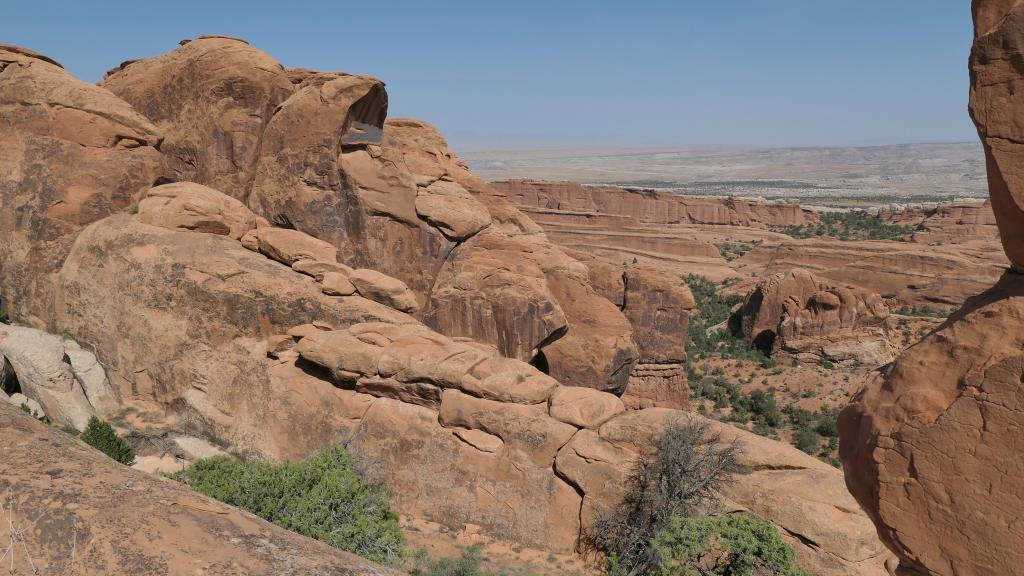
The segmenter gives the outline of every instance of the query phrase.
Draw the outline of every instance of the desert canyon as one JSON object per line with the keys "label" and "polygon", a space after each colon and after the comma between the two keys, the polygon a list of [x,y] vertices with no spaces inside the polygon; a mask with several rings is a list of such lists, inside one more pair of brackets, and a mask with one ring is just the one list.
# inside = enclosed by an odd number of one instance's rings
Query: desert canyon
{"label": "desert canyon", "polygon": [[[287,67],[244,40],[223,36],[194,37],[160,56],[122,62],[95,85],[75,78],[56,61],[26,47],[0,45],[0,496],[17,521],[0,523],[0,554],[10,540],[17,574],[398,574],[403,572],[283,529],[162,476],[213,455],[278,463],[300,461],[324,448],[342,444],[364,478],[384,484],[409,539],[431,548],[474,541],[493,548],[510,574],[599,574],[582,543],[588,528],[626,497],[629,472],[674,422],[698,422],[739,447],[739,472],[722,490],[720,508],[770,522],[794,552],[797,566],[815,576],[1007,576],[1024,565],[1024,407],[1024,157],[1020,55],[1024,50],[1024,1],[973,0],[970,110],[984,149],[989,199],[837,210],[783,199],[685,194],[648,187],[518,178],[484,181],[427,121],[388,117],[388,89],[377,77]],[[138,454],[134,467],[122,466],[75,438],[94,416],[112,423]]]}

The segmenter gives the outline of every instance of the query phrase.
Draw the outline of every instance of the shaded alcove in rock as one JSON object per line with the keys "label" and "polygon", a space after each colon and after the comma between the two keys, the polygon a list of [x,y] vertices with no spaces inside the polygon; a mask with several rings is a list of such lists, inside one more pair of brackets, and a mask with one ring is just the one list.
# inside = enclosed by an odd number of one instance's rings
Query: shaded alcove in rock
{"label": "shaded alcove in rock", "polygon": [[529,362],[529,364],[546,375],[550,375],[550,369],[548,360],[543,351],[538,351]]}
{"label": "shaded alcove in rock", "polygon": [[0,390],[9,395],[11,395],[22,392],[20,384],[12,366],[8,360],[0,355]]}

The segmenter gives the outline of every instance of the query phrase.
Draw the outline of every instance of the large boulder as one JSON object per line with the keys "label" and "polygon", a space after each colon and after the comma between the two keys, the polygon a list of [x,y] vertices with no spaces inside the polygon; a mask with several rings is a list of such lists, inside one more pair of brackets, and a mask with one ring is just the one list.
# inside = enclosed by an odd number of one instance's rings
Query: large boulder
{"label": "large boulder", "polygon": [[970,60],[971,93],[970,110],[985,150],[991,202],[1005,252],[1012,265],[994,287],[970,299],[941,326],[905,352],[877,378],[863,389],[840,415],[840,450],[848,487],[873,520],[883,541],[900,557],[901,575],[999,575],[1019,572],[1024,559],[1020,518],[1024,513],[1020,479],[1024,469],[1024,443],[1020,433],[1024,420],[1020,399],[1024,394],[1024,340],[1020,328],[1024,315],[1024,223],[1024,160],[1020,56],[1024,42],[1024,4],[1018,0],[973,0],[975,39]]}
{"label": "large boulder", "polygon": [[[296,576],[314,574],[346,576],[384,576],[397,573],[369,561],[273,525],[261,519],[190,490],[183,484],[128,468],[54,428],[36,421],[12,407],[0,402],[0,427],[4,432],[5,443],[0,450],[4,471],[0,485],[5,494],[4,510],[13,513],[9,520],[24,538],[5,558],[18,574],[132,574],[138,576],[182,576],[203,573],[238,576]],[[6,543],[12,538],[7,521],[0,523],[0,537]]]}
{"label": "large boulder", "polygon": [[866,387],[840,415],[841,452],[848,487],[878,526],[880,536],[900,557],[904,567],[922,574],[1012,574],[1024,560],[1017,520],[1023,512],[1019,478],[1024,471],[1024,444],[1018,431],[1024,426],[1024,414],[1019,408],[1024,372],[1024,341],[1018,328],[1024,316],[1024,278],[1010,271],[994,288],[970,300],[947,323],[902,354],[876,381]]}
{"label": "large boulder", "polygon": [[211,188],[191,182],[177,182],[154,187],[148,191],[138,207],[139,220],[144,223],[171,229],[190,230],[228,236],[234,239],[240,239],[243,235],[257,227],[259,219],[255,214],[239,201]]}
{"label": "large boulder", "polygon": [[39,403],[43,413],[55,423],[72,426],[79,430],[84,429],[89,419],[95,412],[86,395],[81,382],[76,375],[68,358],[62,341],[59,337],[30,328],[0,325],[0,357],[4,357],[13,369],[22,392],[29,398]]}
{"label": "large boulder", "polygon": [[[633,329],[633,338],[638,345],[639,360],[630,373],[623,398],[631,408],[658,407],[685,409],[689,406],[689,386],[685,376],[686,345],[690,315],[695,307],[695,301],[690,289],[679,276],[655,268],[632,265],[624,268],[622,275],[623,289],[622,308]],[[593,271],[595,265],[588,262]]]}
{"label": "large boulder", "polygon": [[44,328],[52,317],[53,278],[67,254],[77,232],[85,225],[131,205],[159,178],[165,175],[164,159],[157,148],[163,137],[154,125],[125,102],[104,89],[76,79],[50,59],[25,49],[0,45],[0,139],[4,147],[0,159],[0,253],[0,297],[14,320]]}
{"label": "large boulder", "polygon": [[240,200],[245,201],[259,148],[262,131],[280,104],[293,93],[293,86],[283,67],[270,56],[240,40],[222,36],[206,36],[183,42],[180,47],[166,54],[141,60],[129,60],[107,73],[100,85],[129,103],[159,127],[165,138],[160,149],[167,155],[173,174],[173,180],[195,182],[212,187]]}
{"label": "large boulder", "polygon": [[659,364],[681,363],[686,360],[686,340],[690,314],[696,304],[690,289],[680,277],[651,267],[631,266],[625,269],[623,310],[633,329],[633,339],[637,342],[639,358],[642,363]]}

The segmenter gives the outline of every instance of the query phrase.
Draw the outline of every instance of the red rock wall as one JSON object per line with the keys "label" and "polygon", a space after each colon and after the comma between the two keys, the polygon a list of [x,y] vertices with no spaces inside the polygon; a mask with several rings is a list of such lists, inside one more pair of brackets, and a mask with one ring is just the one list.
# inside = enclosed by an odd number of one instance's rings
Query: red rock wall
{"label": "red rock wall", "polygon": [[764,227],[771,225],[785,226],[806,224],[817,220],[813,212],[803,209],[797,204],[774,202],[759,202],[733,198],[703,198],[682,196],[668,192],[601,186],[586,186],[573,182],[537,182],[520,180],[491,183],[494,187],[516,205],[529,208],[592,213],[629,217],[643,224],[699,224],[732,225]]}

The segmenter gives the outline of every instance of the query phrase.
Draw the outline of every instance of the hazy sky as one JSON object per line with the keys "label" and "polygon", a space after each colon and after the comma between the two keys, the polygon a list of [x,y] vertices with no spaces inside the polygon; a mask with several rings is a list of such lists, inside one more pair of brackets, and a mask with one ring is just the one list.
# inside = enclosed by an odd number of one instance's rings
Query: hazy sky
{"label": "hazy sky", "polygon": [[241,36],[287,65],[373,74],[387,81],[391,116],[411,116],[429,120],[441,129],[457,151],[548,146],[709,146],[846,145],[973,140],[975,135],[966,113],[971,22],[969,0],[829,0],[515,1],[303,2],[291,1],[58,2],[37,0],[5,3],[0,19],[0,41],[24,45],[55,58],[75,75],[93,82],[122,61],[170,51],[181,39],[209,33]]}

